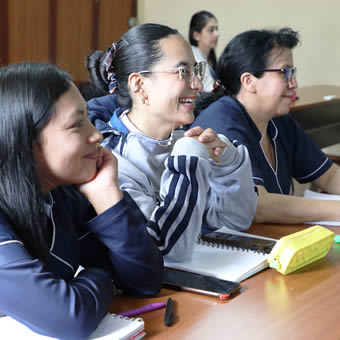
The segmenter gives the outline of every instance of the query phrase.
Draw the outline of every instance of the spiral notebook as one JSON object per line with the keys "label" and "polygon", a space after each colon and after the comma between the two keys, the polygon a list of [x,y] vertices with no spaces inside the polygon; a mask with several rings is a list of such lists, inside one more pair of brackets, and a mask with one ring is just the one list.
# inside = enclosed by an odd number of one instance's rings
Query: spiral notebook
{"label": "spiral notebook", "polygon": [[[165,259],[164,264],[167,267],[196,273],[204,275],[211,276],[224,280],[240,282],[269,266],[267,259],[270,251],[275,244],[277,240],[260,236],[239,232],[224,227],[217,230],[219,232],[242,236],[244,237],[243,245],[239,243],[225,241],[219,242],[213,239],[199,239],[194,248],[191,259],[179,262],[169,261]],[[256,246],[254,242],[248,247],[246,245],[249,237],[261,240],[268,240],[267,247],[260,241],[259,243],[263,245]]]}
{"label": "spiral notebook", "polygon": [[[140,318],[130,318],[124,317],[114,314],[107,314],[95,330],[88,339],[117,340],[137,340],[143,338],[145,334],[144,329],[144,321]],[[16,340],[21,339],[25,340],[56,339],[51,337],[43,336],[32,331],[27,327],[21,323],[10,317],[6,316],[4,317],[0,317],[0,321],[1,339],[6,340]]]}

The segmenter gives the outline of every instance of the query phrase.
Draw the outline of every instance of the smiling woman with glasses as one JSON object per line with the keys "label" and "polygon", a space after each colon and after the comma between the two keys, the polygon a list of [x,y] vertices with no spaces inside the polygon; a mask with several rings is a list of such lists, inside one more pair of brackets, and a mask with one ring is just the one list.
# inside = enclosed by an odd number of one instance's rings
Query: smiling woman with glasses
{"label": "smiling woman with glasses", "polygon": [[247,146],[251,159],[254,182],[257,186],[259,193],[258,205],[255,217],[255,222],[302,223],[307,221],[330,220],[340,220],[340,204],[336,202],[313,200],[291,196],[293,178],[302,183],[309,183],[324,192],[340,194],[340,171],[305,133],[302,128],[289,113],[290,106],[295,97],[297,82],[292,50],[299,42],[298,33],[289,28],[284,28],[277,31],[265,30],[253,30],[244,32],[233,38],[225,48],[218,62],[218,77],[222,85],[214,94],[202,94],[196,109],[199,114],[193,126],[211,127],[237,143]]}
{"label": "smiling woman with glasses", "polygon": [[203,228],[212,229],[225,225],[237,230],[248,229],[255,213],[257,198],[251,178],[251,168],[248,154],[243,146],[236,148],[222,135],[217,136],[213,129],[204,130],[198,127],[185,132],[182,126],[192,123],[194,119],[193,110],[198,93],[201,89],[206,66],[205,62],[196,63],[190,45],[177,31],[167,26],[154,24],[142,24],[131,29],[123,35],[117,44],[113,44],[111,48],[100,56],[97,52],[90,57],[89,65],[98,65],[91,73],[97,84],[110,89],[113,94],[92,100],[88,103],[90,118],[104,135],[103,145],[112,150],[118,159],[120,187],[128,192],[135,203],[138,211],[145,220],[146,230],[151,234],[162,253],[168,260],[178,260],[189,258],[195,241]]}
{"label": "smiling woman with glasses", "polygon": [[194,82],[196,78],[200,81],[202,82],[203,79],[205,74],[206,66],[206,62],[202,61],[203,62],[196,63],[193,65],[188,65],[182,66],[175,68],[171,68],[167,70],[156,70],[142,71],[138,72],[141,74],[152,73],[173,73],[178,74],[178,76],[180,80],[185,79],[186,81],[190,81],[190,83]]}

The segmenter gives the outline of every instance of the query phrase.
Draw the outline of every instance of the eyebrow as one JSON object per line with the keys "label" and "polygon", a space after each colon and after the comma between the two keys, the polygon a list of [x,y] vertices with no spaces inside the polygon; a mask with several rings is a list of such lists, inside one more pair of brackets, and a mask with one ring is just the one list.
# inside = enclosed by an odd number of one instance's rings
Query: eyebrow
{"label": "eyebrow", "polygon": [[197,61],[194,61],[193,65],[192,63],[189,63],[184,61],[180,61],[182,62],[178,62],[174,67],[175,68],[181,67],[181,66],[185,67],[191,65],[196,66],[198,64]]}
{"label": "eyebrow", "polygon": [[74,120],[80,118],[78,117],[83,117],[85,113],[85,111],[81,109],[76,109],[76,110],[71,112],[67,119],[63,124],[65,128],[68,128],[69,126]]}
{"label": "eyebrow", "polygon": [[190,63],[183,61],[178,62],[177,65],[176,63],[174,67],[176,68],[177,67],[184,66],[188,66],[189,64]]}
{"label": "eyebrow", "polygon": [[289,64],[285,64],[280,67],[281,68],[293,68],[294,66]]}
{"label": "eyebrow", "polygon": [[[84,115],[85,113],[85,111],[81,109],[78,109],[76,110],[71,113],[71,117],[80,115]],[[88,112],[87,108],[86,111],[87,112]]]}

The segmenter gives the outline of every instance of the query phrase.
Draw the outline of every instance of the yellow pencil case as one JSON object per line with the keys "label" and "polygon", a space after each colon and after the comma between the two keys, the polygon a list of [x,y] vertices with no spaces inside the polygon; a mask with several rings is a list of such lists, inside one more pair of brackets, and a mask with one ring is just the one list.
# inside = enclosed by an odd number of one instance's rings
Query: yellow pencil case
{"label": "yellow pencil case", "polygon": [[306,265],[323,257],[327,254],[333,242],[334,233],[326,228],[317,225],[281,238],[276,244],[269,255],[268,259],[270,267],[276,269],[283,274],[287,274],[303,267]]}

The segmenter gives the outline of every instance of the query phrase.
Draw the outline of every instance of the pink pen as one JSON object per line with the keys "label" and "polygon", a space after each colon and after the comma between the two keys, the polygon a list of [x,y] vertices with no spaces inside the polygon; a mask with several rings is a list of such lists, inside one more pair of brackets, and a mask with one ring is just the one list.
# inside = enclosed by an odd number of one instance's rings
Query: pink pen
{"label": "pink pen", "polygon": [[162,308],[163,308],[167,305],[163,302],[157,302],[159,303],[154,303],[150,304],[134,309],[125,312],[119,313],[117,314],[119,315],[129,317],[139,314],[155,310]]}

